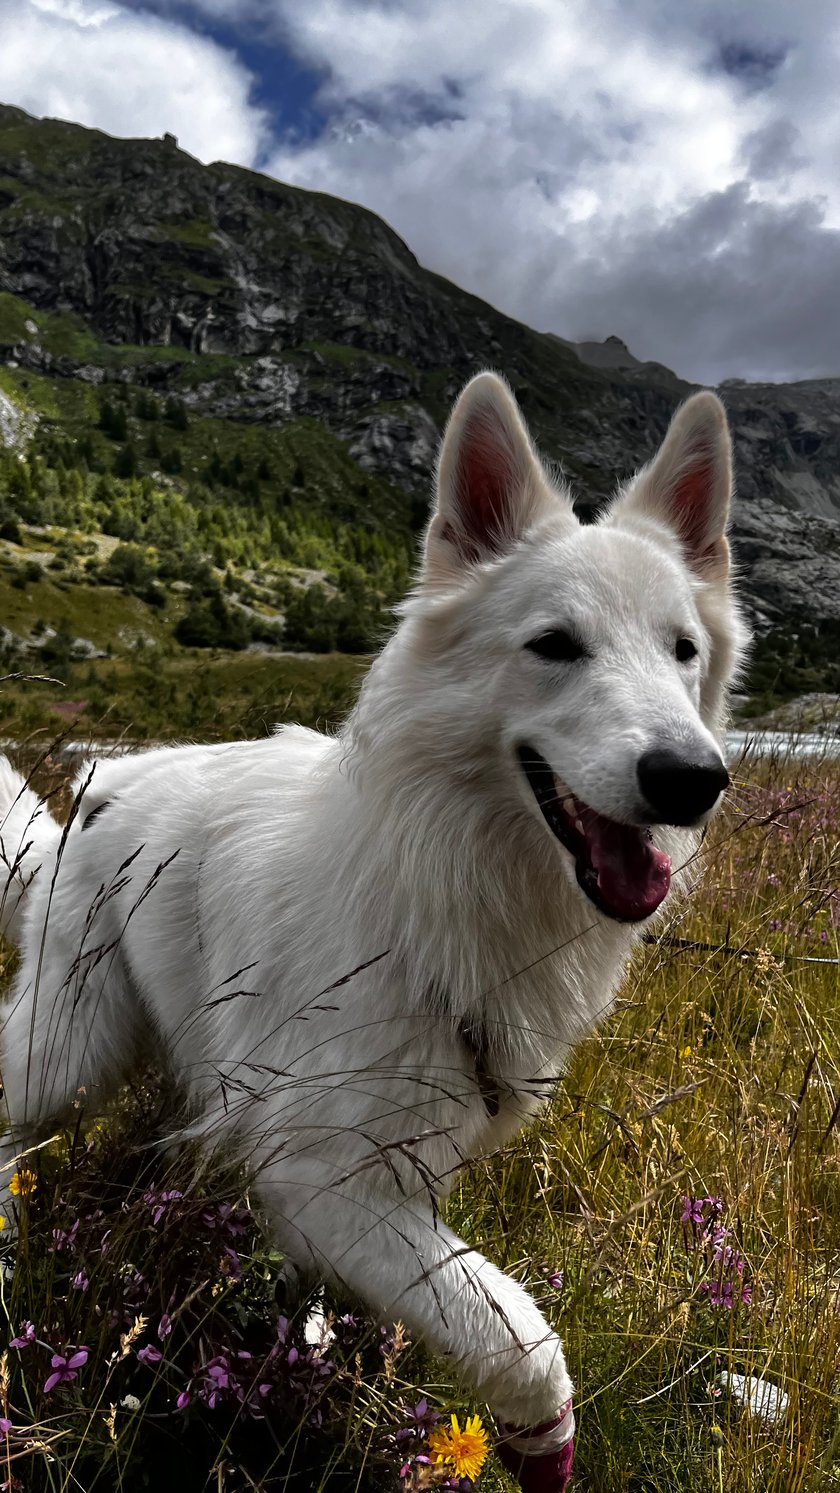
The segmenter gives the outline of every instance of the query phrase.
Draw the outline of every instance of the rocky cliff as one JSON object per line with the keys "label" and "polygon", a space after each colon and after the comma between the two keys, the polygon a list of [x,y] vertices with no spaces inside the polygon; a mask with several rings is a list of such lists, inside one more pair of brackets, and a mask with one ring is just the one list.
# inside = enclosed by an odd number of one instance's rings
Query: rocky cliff
{"label": "rocky cliff", "polygon": [[[382,478],[404,495],[405,522],[418,523],[442,420],[459,385],[475,370],[491,365],[506,373],[547,456],[562,464],[585,505],[597,504],[654,449],[688,384],[660,365],[639,363],[618,339],[578,346],[521,325],[422,267],[388,225],[358,206],[291,187],[229,165],[202,166],[167,139],[125,141],[0,106],[0,364],[74,385],[128,384],[179,398],[193,416],[275,428],[312,421],[342,443],[358,470]],[[790,385],[749,385],[732,380],[721,388],[735,431],[739,497],[734,533],[750,609],[760,629],[795,618],[840,620],[840,378]],[[16,426],[7,408],[0,420],[4,440]]]}

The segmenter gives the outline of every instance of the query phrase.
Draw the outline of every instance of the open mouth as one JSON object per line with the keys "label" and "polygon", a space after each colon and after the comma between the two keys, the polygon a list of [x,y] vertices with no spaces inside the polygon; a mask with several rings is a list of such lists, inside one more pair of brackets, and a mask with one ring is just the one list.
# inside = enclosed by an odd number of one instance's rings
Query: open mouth
{"label": "open mouth", "polygon": [[599,814],[566,790],[561,789],[549,764],[527,745],[518,749],[519,760],[545,820],[554,835],[574,859],[578,884],[593,904],[605,915],[619,922],[638,922],[650,917],[662,903],[669,890],[671,878],[671,858],[656,847],[647,828],[619,823]]}

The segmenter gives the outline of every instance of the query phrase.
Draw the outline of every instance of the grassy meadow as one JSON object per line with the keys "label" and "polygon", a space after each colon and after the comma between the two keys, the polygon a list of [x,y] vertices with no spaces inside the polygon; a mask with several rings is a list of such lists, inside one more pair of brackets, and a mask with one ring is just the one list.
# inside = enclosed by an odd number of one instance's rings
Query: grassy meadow
{"label": "grassy meadow", "polygon": [[[504,1151],[466,1170],[447,1207],[451,1224],[529,1286],[563,1335],[577,1394],[576,1493],[825,1493],[840,1486],[840,922],[840,763],[789,760],[741,762],[730,801],[703,845],[701,888],[638,953],[614,1014],[578,1050],[542,1122]],[[160,1149],[172,1111],[165,1074],[141,1073],[105,1118],[79,1111],[74,1126],[17,1165],[19,1237],[15,1270],[0,1274],[0,1479],[9,1490],[284,1490],[289,1493],[475,1486],[455,1477],[456,1463],[421,1460],[441,1440],[434,1416],[478,1414],[490,1430],[486,1407],[468,1402],[443,1366],[406,1342],[398,1324],[373,1322],[351,1301],[296,1290],[251,1207],[247,1180],[193,1154]],[[727,1387],[724,1375],[761,1376],[784,1396],[776,1415],[765,1398],[750,1412]],[[307,700],[311,719],[333,719],[346,678]],[[512,1488],[490,1455],[477,1484],[488,1493]],[[64,768],[55,756],[39,766],[42,784],[60,790]],[[325,1309],[328,1333],[311,1313]]]}

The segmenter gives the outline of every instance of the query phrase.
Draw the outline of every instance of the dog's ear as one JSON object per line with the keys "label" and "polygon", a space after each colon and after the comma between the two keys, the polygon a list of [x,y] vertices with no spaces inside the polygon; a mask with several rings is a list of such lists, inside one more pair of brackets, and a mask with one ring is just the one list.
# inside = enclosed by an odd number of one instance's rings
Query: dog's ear
{"label": "dog's ear", "polygon": [[676,412],[657,455],[636,477],[628,490],[609,510],[607,522],[620,522],[630,516],[648,518],[667,526],[679,536],[691,568],[705,579],[725,578],[728,572],[729,556],[726,533],[732,485],[731,442],[725,411],[718,397],[709,390],[692,395]]}
{"label": "dog's ear", "polygon": [[503,379],[487,371],[474,377],[462,392],[452,411],[441,447],[437,473],[437,502],[426,536],[424,578],[429,584],[446,584],[458,579],[468,566],[504,554],[530,526],[566,506],[571,517],[571,503],[553,487],[536,452],[515,399]]}

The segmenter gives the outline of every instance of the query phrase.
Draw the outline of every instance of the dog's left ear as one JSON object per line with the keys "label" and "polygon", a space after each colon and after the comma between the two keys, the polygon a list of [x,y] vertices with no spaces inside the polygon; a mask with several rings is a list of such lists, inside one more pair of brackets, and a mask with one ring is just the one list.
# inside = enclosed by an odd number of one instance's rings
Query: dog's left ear
{"label": "dog's left ear", "polygon": [[606,523],[621,522],[631,516],[652,519],[677,533],[691,568],[704,579],[725,579],[730,564],[726,533],[732,485],[731,443],[725,411],[718,397],[709,390],[692,395],[675,413],[663,443],[654,459],[636,476],[627,492],[618,498],[607,513]]}
{"label": "dog's left ear", "polygon": [[436,506],[427,531],[423,580],[428,584],[449,584],[460,579],[470,566],[505,554],[530,527],[544,518],[566,511],[574,523],[571,502],[553,486],[533,445],[518,406],[506,383],[496,375],[485,371],[471,380],[458,398],[447,425],[438,461]]}

